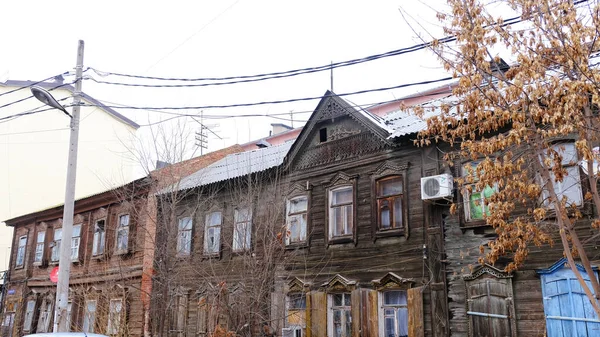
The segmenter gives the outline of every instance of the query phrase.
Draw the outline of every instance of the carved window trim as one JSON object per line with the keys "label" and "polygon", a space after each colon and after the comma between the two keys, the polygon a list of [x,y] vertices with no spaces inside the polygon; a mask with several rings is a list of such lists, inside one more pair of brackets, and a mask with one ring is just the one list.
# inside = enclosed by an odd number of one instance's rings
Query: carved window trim
{"label": "carved window trim", "polygon": [[[488,297],[491,295],[489,283],[490,279],[495,280],[499,283],[504,283],[506,287],[506,296],[505,298],[507,310],[507,319],[509,319],[510,331],[512,336],[517,336],[516,317],[516,312],[514,306],[514,292],[512,284],[512,279],[513,275],[505,272],[490,265],[486,264],[475,269],[471,274],[463,276],[465,291],[465,311],[468,322],[468,336],[475,336],[474,325],[473,320],[482,316],[477,314],[472,308],[473,299],[471,297],[470,286],[476,285],[485,281],[487,289]],[[496,318],[493,322],[498,323]]]}
{"label": "carved window trim", "polygon": [[[357,188],[357,175],[348,175],[342,172],[339,172],[334,176],[326,186],[325,211],[325,241],[327,246],[334,244],[348,243],[353,242],[356,246],[357,242]],[[352,233],[346,235],[333,237],[330,233],[331,231],[331,221],[330,217],[331,205],[331,193],[344,187],[352,187]]]}
{"label": "carved window trim", "polygon": [[[309,246],[311,237],[310,232],[312,223],[311,218],[311,213],[310,211],[312,203],[312,185],[306,180],[306,187],[298,183],[293,184],[289,190],[285,198],[284,216],[285,222],[285,245],[286,249],[304,248]],[[287,232],[289,229],[289,201],[300,198],[306,198],[307,202],[306,217],[305,239],[295,242],[290,242]],[[298,215],[302,213],[295,213],[292,215]]]}
{"label": "carved window trim", "polygon": [[28,237],[28,233],[24,233],[26,234],[20,235],[18,236],[17,243],[17,252],[15,260],[15,265],[14,269],[22,269],[26,266],[27,251]]}
{"label": "carved window trim", "polygon": [[[307,315],[306,311],[307,307],[307,301],[308,293],[310,289],[310,284],[296,277],[289,282],[285,294],[286,294],[285,303],[285,327],[291,331],[301,330],[303,335],[306,328],[307,322]],[[296,298],[294,297],[299,297],[300,301],[304,300],[304,308],[298,308],[293,308],[293,311],[300,311],[301,309],[305,309],[304,310],[303,324],[295,324],[288,319],[292,316],[290,305],[292,302],[292,298]]]}
{"label": "carved window trim", "polygon": [[[389,162],[383,162],[375,171],[371,173],[372,213],[371,220],[373,225],[372,228],[372,236],[374,241],[381,237],[400,236],[404,236],[408,239],[410,232],[410,226],[408,214],[409,207],[408,202],[410,197],[408,191],[409,191],[408,184],[408,170],[410,163],[406,163],[399,165],[393,164]],[[380,230],[379,220],[378,197],[378,183],[387,179],[393,178],[394,177],[401,177],[403,186],[402,187],[402,216],[403,226],[399,229],[394,229]]]}

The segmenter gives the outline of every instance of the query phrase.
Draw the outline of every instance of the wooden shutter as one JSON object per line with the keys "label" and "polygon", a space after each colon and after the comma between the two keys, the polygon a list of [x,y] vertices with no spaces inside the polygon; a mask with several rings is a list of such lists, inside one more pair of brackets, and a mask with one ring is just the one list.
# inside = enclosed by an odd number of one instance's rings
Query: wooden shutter
{"label": "wooden shutter", "polygon": [[513,336],[511,322],[514,318],[511,312],[511,307],[512,289],[510,283],[510,279],[499,279],[491,277],[485,277],[467,283],[468,309],[468,314],[471,326],[471,330],[472,336]]}
{"label": "wooden shutter", "polygon": [[323,292],[312,292],[308,294],[310,306],[310,315],[308,315],[310,318],[310,326],[307,326],[307,337],[320,337],[327,336],[327,294]]}
{"label": "wooden shutter", "polygon": [[351,307],[352,329],[352,337],[359,337],[362,335],[361,332],[362,322],[361,315],[362,309],[361,311],[362,301],[362,293],[361,289],[356,289],[351,292]]}
{"label": "wooden shutter", "polygon": [[203,296],[201,296],[198,300],[198,304],[197,323],[196,321],[197,327],[197,334],[200,336],[206,336],[207,334],[207,321],[208,317],[207,312],[208,307],[207,298]]}
{"label": "wooden shutter", "polygon": [[412,288],[407,290],[408,318],[408,337],[424,337],[423,297],[422,292],[424,287],[419,287],[417,288]]}

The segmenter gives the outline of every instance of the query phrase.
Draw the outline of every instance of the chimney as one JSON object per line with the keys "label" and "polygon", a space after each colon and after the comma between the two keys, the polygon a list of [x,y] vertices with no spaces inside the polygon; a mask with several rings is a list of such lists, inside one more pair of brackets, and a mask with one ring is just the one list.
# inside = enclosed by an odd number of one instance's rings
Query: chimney
{"label": "chimney", "polygon": [[271,126],[272,126],[272,130],[271,135],[273,136],[281,133],[287,131],[292,130],[292,127],[289,126],[281,123],[272,123]]}

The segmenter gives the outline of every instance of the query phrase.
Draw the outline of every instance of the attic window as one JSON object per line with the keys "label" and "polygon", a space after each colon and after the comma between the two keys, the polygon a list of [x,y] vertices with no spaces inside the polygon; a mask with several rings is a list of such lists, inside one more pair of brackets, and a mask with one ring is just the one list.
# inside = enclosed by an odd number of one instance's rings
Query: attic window
{"label": "attic window", "polygon": [[327,136],[327,128],[323,128],[319,130],[319,138],[320,142],[326,142],[328,137]]}

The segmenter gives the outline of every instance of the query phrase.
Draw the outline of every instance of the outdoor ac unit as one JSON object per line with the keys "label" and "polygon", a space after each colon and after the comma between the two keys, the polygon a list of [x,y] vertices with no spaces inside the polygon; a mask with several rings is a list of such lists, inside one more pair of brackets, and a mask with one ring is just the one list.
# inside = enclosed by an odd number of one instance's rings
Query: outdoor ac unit
{"label": "outdoor ac unit", "polygon": [[440,175],[430,176],[421,178],[421,192],[422,200],[433,200],[447,198],[451,198],[453,194],[453,177],[449,174],[442,174]]}

